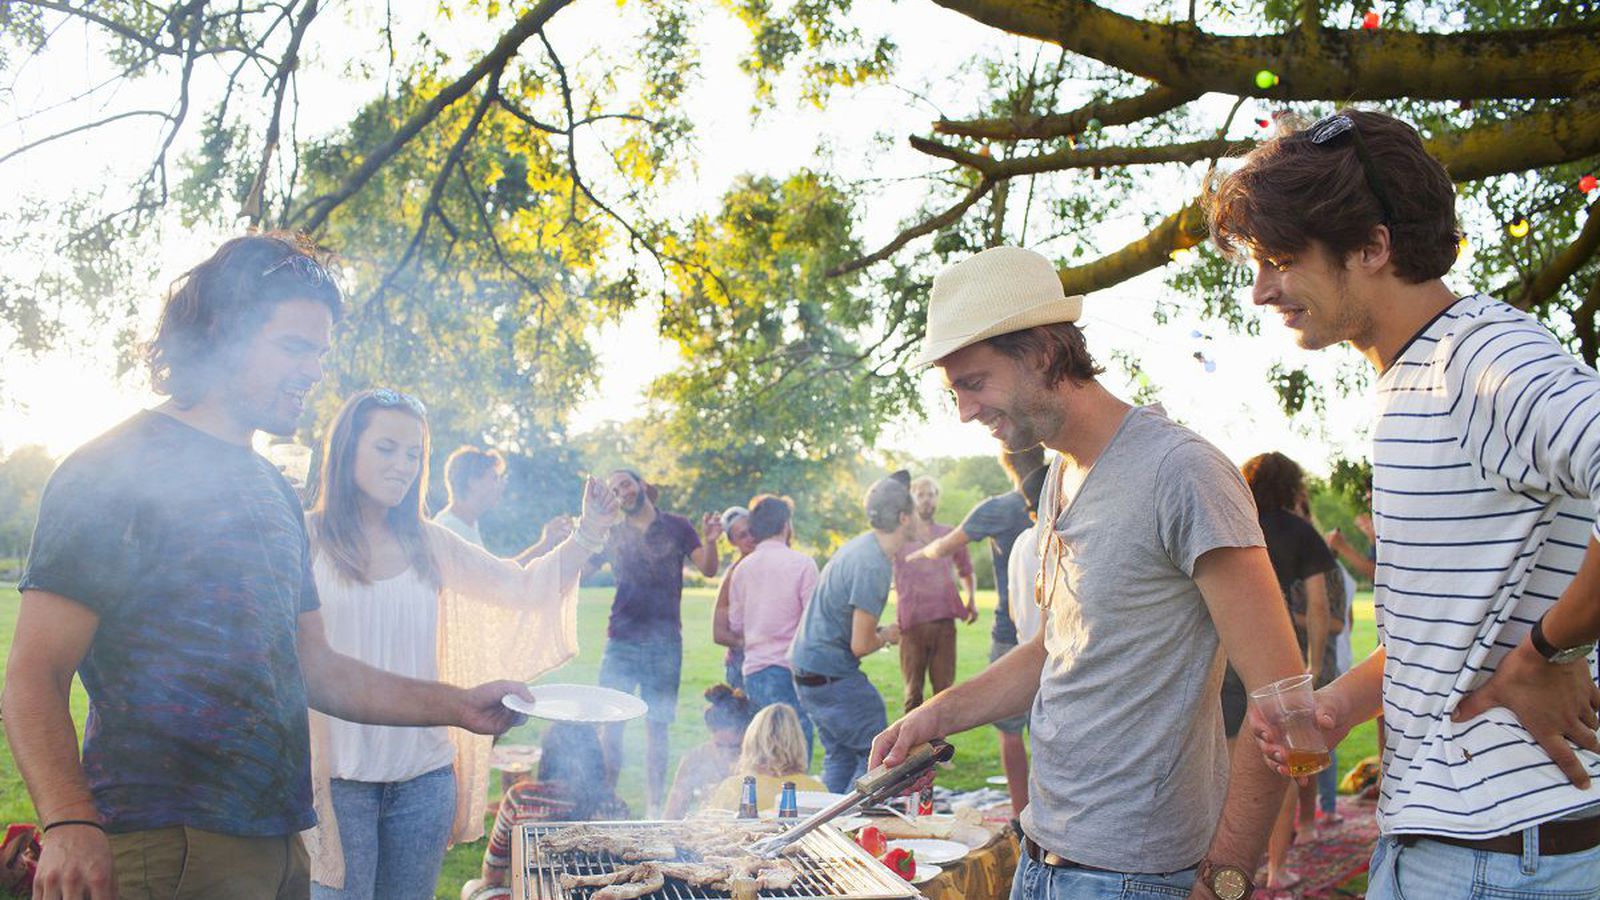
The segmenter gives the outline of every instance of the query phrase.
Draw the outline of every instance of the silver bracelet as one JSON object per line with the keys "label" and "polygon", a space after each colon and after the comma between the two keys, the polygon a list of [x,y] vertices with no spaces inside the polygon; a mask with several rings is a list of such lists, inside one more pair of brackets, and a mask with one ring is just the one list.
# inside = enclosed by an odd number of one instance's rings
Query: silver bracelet
{"label": "silver bracelet", "polygon": [[584,534],[581,528],[575,528],[570,538],[583,549],[592,554],[598,553],[604,549],[605,545],[605,539],[596,540]]}

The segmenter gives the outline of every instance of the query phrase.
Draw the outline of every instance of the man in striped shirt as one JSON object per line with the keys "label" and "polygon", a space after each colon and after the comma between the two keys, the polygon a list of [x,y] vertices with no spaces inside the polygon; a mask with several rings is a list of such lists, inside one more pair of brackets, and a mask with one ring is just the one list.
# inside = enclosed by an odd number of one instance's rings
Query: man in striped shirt
{"label": "man in striped shirt", "polygon": [[[1302,347],[1314,349],[1349,340],[1379,371],[1373,455],[1380,646],[1371,658],[1319,693],[1319,717],[1331,741],[1380,712],[1387,724],[1379,815],[1382,836],[1372,862],[1368,897],[1600,897],[1600,791],[1589,786],[1600,769],[1594,643],[1600,632],[1600,573],[1595,506],[1600,485],[1600,376],[1568,355],[1545,327],[1516,309],[1482,294],[1457,296],[1442,281],[1458,254],[1452,182],[1409,125],[1379,113],[1347,109],[1259,147],[1211,196],[1210,223],[1219,247],[1248,249],[1257,265],[1253,302],[1277,310]],[[1274,760],[1283,751],[1259,717],[1251,725]]]}

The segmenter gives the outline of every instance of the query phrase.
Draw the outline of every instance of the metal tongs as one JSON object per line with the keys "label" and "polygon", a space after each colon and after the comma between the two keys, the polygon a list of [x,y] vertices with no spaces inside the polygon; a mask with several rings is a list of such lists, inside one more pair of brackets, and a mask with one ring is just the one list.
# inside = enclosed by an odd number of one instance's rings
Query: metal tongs
{"label": "metal tongs", "polygon": [[876,804],[901,793],[917,781],[935,764],[952,759],[954,747],[945,741],[936,740],[914,748],[901,763],[893,767],[880,766],[868,772],[855,782],[853,791],[832,805],[813,814],[787,830],[751,845],[748,852],[767,858],[775,858],[785,849],[816,828],[860,806]]}

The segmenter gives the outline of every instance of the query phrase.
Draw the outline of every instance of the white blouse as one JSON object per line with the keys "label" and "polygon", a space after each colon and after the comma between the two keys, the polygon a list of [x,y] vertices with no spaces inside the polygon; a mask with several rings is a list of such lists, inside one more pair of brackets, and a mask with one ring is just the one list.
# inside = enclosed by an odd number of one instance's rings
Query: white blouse
{"label": "white blouse", "polygon": [[[326,554],[318,554],[313,565],[328,643],[336,651],[387,672],[428,681],[438,680],[437,644],[439,593],[412,568],[389,579],[364,584],[342,577]],[[452,764],[455,753],[444,727],[402,727],[360,724],[329,717],[330,775],[335,778],[368,782],[401,782]]]}

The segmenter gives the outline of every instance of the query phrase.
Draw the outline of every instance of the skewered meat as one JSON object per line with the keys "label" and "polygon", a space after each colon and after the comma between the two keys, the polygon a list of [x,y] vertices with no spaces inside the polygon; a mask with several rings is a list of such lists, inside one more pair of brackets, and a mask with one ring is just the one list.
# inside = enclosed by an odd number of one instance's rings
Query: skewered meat
{"label": "skewered meat", "polygon": [[632,867],[632,880],[617,883],[600,889],[590,895],[590,900],[633,900],[658,891],[665,885],[665,877],[660,866],[654,863],[645,863]]}

